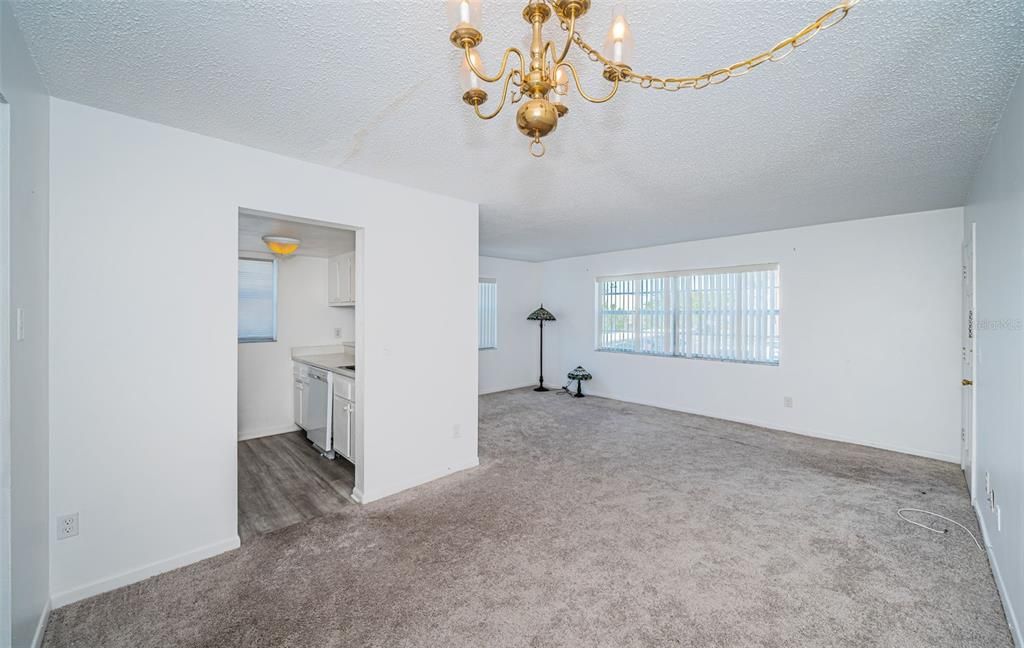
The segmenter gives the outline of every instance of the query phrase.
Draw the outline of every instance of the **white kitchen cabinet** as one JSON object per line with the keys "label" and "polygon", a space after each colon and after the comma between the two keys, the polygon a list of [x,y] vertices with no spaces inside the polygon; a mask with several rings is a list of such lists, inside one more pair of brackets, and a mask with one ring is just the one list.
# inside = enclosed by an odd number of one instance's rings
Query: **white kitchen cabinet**
{"label": "white kitchen cabinet", "polygon": [[333,399],[332,426],[333,450],[353,462],[353,440],[354,402],[344,398],[335,393]]}
{"label": "white kitchen cabinet", "polygon": [[306,403],[305,378],[295,375],[294,377],[293,400],[293,415],[295,424],[300,428],[304,428],[303,413]]}
{"label": "white kitchen cabinet", "polygon": [[328,305],[335,306],[349,306],[355,304],[355,252],[350,252],[328,258]]}
{"label": "white kitchen cabinet", "polygon": [[355,383],[353,379],[336,373],[333,378],[333,397],[332,420],[333,450],[350,460],[354,460],[354,428],[355,400]]}

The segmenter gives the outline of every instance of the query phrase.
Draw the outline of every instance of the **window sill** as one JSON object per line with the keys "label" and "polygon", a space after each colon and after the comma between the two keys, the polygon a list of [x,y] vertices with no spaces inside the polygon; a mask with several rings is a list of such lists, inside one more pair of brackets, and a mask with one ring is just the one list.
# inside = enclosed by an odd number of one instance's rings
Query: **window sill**
{"label": "window sill", "polygon": [[717,358],[689,356],[639,352],[596,348],[594,352],[615,354],[631,356],[663,358],[670,359],[693,360],[734,364],[739,364],[759,366],[774,367],[780,366],[779,361],[751,361]]}
{"label": "window sill", "polygon": [[491,346],[489,347],[479,347],[478,350],[481,351],[495,351],[499,348],[496,346]]}

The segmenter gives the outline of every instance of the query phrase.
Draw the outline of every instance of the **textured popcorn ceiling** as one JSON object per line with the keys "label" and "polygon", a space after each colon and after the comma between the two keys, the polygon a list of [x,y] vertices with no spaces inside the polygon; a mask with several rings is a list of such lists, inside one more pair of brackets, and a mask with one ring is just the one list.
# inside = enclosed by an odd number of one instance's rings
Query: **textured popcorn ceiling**
{"label": "textured popcorn ceiling", "polygon": [[[509,112],[488,123],[477,120],[461,102],[456,73],[459,55],[449,44],[444,4],[434,0],[321,2],[286,0],[140,2],[37,0],[17,3],[15,11],[49,89],[55,96],[303,159],[475,201],[481,204],[481,249],[484,254],[534,260],[964,204],[973,172],[986,150],[1024,56],[1024,0],[863,0],[843,23],[818,37],[780,64],[766,64],[749,75],[706,90],[667,94],[627,86],[610,104],[597,106],[570,99],[571,112],[547,140],[548,156],[532,160]],[[792,34],[836,1],[634,0],[628,4],[636,40],[635,69],[674,75],[702,72],[743,59]],[[484,0],[482,56],[493,71],[502,47],[522,44],[526,30],[517,1]],[[600,43],[613,3],[596,0],[579,27],[590,42]],[[604,91],[598,69],[576,52],[593,92]],[[548,36],[561,34],[551,21]]]}

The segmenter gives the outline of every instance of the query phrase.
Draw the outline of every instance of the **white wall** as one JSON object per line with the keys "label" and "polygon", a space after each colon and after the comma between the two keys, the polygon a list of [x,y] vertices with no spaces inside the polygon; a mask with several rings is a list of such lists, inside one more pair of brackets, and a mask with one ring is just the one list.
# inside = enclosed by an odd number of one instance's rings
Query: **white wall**
{"label": "white wall", "polygon": [[[550,329],[552,353],[546,357],[545,374],[552,382],[580,363],[594,374],[585,391],[614,398],[953,461],[959,458],[960,376],[960,260],[964,210],[959,208],[685,243],[544,262],[544,303],[559,319]],[[743,265],[780,262],[782,314],[779,367],[594,351],[595,331],[595,280],[596,276]],[[792,396],[794,408],[783,408],[784,396]]]}
{"label": "white wall", "polygon": [[541,264],[488,257],[480,257],[480,277],[496,279],[498,300],[498,348],[479,350],[479,393],[484,394],[536,384],[539,374],[538,343],[538,327],[536,323],[527,321],[526,316],[538,307],[541,290]]}
{"label": "white wall", "polygon": [[[80,512],[80,536],[52,544],[51,585],[55,606],[236,546],[237,343],[238,208],[354,226],[361,252],[357,290],[357,391],[365,438],[357,447],[356,494],[373,500],[477,463],[477,350],[478,206],[71,103],[53,98],[51,102],[51,415],[52,441],[51,502],[56,512]],[[407,385],[444,385],[445,389],[392,389],[396,375]],[[440,313],[447,317],[418,316],[410,336],[409,315]]]}
{"label": "white wall", "polygon": [[[327,306],[327,258],[295,256],[278,260],[278,276],[277,341],[238,344],[238,434],[240,440],[295,430],[293,419],[291,348],[300,346],[338,345],[354,339],[354,309]],[[334,337],[334,328],[342,328],[342,338]],[[249,257],[262,257],[251,253],[242,253]]]}
{"label": "white wall", "polygon": [[[1024,646],[1020,625],[1024,619],[1024,84],[1019,79],[989,152],[974,181],[966,211],[966,222],[976,224],[975,245],[977,332],[975,349],[976,371],[976,469],[978,488],[976,506],[990,552],[991,561],[1018,646]],[[1002,530],[985,502],[984,481],[987,472],[1001,510]]]}
{"label": "white wall", "polygon": [[[10,255],[9,259],[11,316],[19,306],[25,312],[25,340],[10,339],[11,393],[10,475],[3,474],[4,498],[10,497],[12,527],[10,535],[12,608],[10,628],[0,616],[0,645],[29,646],[39,639],[49,604],[49,535],[48,468],[49,457],[47,384],[48,376],[48,309],[47,296],[49,205],[48,150],[49,144],[48,97],[24,43],[9,2],[0,3],[0,90],[10,105]],[[6,583],[0,600],[9,601]],[[14,331],[13,320],[5,331]]]}

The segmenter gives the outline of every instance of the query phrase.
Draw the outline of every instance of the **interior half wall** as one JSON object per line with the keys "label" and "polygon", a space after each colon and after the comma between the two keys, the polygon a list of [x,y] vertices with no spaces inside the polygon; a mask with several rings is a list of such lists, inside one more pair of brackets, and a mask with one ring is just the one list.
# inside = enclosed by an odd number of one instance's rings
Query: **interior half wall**
{"label": "interior half wall", "polygon": [[[357,450],[357,492],[367,502],[477,464],[477,376],[476,315],[479,234],[477,205],[300,161],[54,98],[50,103],[51,235],[51,448],[50,506],[55,513],[80,513],[80,536],[51,544],[50,590],[57,606],[237,547],[237,273],[239,208],[357,228],[362,252],[357,292],[360,302],[355,334],[365,442]],[[410,315],[415,315],[415,334],[410,334]],[[395,384],[415,386],[396,393]]]}

